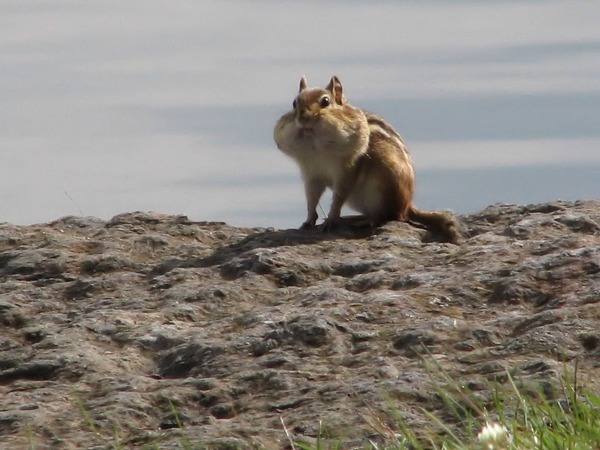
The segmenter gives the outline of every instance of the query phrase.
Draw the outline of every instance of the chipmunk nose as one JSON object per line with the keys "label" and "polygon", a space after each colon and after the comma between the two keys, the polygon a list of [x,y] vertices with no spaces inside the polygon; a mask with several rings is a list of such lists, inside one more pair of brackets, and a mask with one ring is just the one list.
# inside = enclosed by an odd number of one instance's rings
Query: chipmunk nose
{"label": "chipmunk nose", "polygon": [[296,117],[297,124],[304,125],[309,122],[310,117],[308,113],[305,111],[299,111]]}

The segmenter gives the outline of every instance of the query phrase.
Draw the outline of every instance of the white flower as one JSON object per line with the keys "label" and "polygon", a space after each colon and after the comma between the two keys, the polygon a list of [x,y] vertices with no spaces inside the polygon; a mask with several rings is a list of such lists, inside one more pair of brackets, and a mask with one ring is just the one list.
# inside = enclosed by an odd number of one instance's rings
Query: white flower
{"label": "white flower", "polygon": [[507,444],[509,443],[510,439],[507,428],[500,424],[495,422],[486,422],[484,426],[477,436],[481,444],[483,444],[484,448],[488,450],[499,450],[507,448]]}

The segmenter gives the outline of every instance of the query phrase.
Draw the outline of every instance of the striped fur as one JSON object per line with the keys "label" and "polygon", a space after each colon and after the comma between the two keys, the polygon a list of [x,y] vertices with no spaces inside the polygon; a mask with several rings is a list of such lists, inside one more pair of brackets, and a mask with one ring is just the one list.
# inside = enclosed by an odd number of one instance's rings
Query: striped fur
{"label": "striped fur", "polygon": [[409,158],[409,151],[401,135],[387,122],[379,116],[369,112],[364,111],[368,121],[370,135],[380,133],[383,139],[388,139],[394,142],[401,151]]}

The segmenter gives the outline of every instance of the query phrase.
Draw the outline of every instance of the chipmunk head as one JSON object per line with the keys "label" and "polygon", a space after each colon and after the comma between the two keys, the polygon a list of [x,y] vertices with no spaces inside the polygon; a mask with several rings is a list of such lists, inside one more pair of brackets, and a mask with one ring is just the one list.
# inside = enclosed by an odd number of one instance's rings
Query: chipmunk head
{"label": "chipmunk head", "polygon": [[299,92],[293,103],[297,126],[304,128],[312,128],[319,119],[329,111],[343,106],[346,102],[343,93],[343,89],[340,80],[335,76],[332,77],[329,83],[324,89],[308,87],[306,77],[303,76],[300,81],[299,88]]}

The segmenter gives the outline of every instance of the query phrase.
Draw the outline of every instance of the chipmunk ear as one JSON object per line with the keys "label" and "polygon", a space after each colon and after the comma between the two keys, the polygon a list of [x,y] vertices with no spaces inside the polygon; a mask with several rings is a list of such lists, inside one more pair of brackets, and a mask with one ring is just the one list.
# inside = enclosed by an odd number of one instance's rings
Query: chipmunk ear
{"label": "chipmunk ear", "polygon": [[325,89],[331,92],[334,99],[337,104],[342,105],[345,103],[345,99],[343,95],[343,88],[341,83],[338,77],[334,75]]}
{"label": "chipmunk ear", "polygon": [[307,81],[305,76],[302,76],[301,81],[300,79],[299,89],[299,93],[307,88]]}

